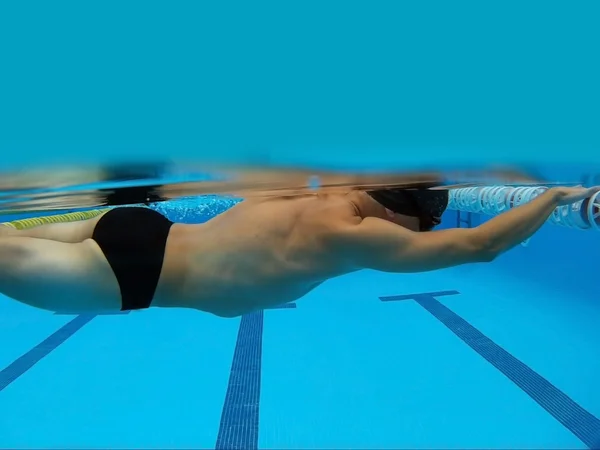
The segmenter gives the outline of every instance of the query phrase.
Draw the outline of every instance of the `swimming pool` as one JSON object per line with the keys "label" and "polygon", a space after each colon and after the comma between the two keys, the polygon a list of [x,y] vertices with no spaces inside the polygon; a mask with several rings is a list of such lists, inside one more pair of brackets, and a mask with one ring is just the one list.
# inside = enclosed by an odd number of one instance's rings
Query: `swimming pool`
{"label": "swimming pool", "polygon": [[[392,2],[169,2],[103,2],[101,6],[84,2],[0,3],[1,74],[0,93],[0,191],[7,171],[30,177],[34,167],[47,175],[66,163],[78,167],[169,160],[178,164],[205,163],[350,171],[480,167],[497,163],[534,165],[549,181],[576,180],[583,171],[598,172],[600,85],[598,3],[518,2],[515,7],[483,2]],[[156,310],[96,316],[55,315],[0,298],[0,447],[13,448],[582,448],[600,447],[599,318],[596,259],[600,246],[597,234],[546,225],[526,247],[518,247],[489,265],[474,265],[417,275],[393,275],[365,271],[327,282],[294,305],[228,320],[183,310]],[[167,211],[184,221],[204,220],[188,208]],[[448,211],[442,225],[456,225],[456,212]]]}
{"label": "swimming pool", "polygon": [[[600,390],[597,383],[600,364],[596,355],[600,337],[594,260],[588,257],[600,248],[596,234],[546,225],[526,247],[518,247],[489,265],[473,265],[423,274],[398,275],[364,271],[329,281],[298,302],[229,320],[186,310],[151,310],[111,315],[60,315],[37,310],[0,297],[0,444],[7,448],[482,448],[593,448],[600,443]],[[193,198],[153,205],[177,221],[199,222],[231,205],[216,206],[215,199]],[[447,210],[442,226],[456,226],[456,212]],[[212,205],[200,215],[199,203]],[[483,219],[473,214],[472,225]]]}

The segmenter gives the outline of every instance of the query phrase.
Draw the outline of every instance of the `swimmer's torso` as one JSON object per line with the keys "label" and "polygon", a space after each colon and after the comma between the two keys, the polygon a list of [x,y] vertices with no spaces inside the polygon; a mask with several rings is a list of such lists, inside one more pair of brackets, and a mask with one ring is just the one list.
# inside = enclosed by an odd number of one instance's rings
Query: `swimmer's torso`
{"label": "swimmer's torso", "polygon": [[295,300],[309,292],[325,280],[352,270],[336,253],[327,251],[327,234],[332,215],[352,217],[355,213],[351,203],[341,197],[327,197],[308,196],[300,198],[281,198],[259,201],[251,200],[243,202],[202,225],[174,225],[167,243],[164,267],[155,302],[156,306],[183,306],[200,309],[222,316],[234,316]]}

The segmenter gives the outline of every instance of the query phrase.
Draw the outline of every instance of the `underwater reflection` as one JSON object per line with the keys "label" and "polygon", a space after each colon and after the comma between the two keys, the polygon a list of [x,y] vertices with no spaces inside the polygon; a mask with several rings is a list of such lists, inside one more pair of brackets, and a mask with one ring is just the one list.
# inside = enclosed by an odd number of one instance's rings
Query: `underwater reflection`
{"label": "underwater reflection", "polygon": [[204,195],[225,195],[243,198],[256,197],[301,195],[313,192],[326,193],[343,192],[352,189],[365,189],[387,187],[415,187],[421,185],[448,187],[484,184],[548,184],[552,180],[546,180],[529,170],[511,167],[497,167],[484,170],[434,170],[418,172],[370,173],[354,173],[312,170],[284,167],[230,166],[209,167],[205,165],[160,163],[156,163],[91,167],[52,167],[43,170],[39,168],[0,174],[0,214],[23,212],[91,208],[118,205],[161,202],[184,197]]}

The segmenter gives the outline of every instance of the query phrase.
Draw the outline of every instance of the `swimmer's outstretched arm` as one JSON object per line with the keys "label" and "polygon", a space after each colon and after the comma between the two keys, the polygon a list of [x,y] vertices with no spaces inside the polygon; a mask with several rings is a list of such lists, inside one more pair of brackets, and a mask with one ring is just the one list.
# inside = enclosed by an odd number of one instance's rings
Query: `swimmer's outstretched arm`
{"label": "swimmer's outstretched arm", "polygon": [[469,229],[452,229],[421,233],[413,232],[390,222],[378,218],[368,217],[358,224],[349,224],[338,227],[333,233],[331,245],[337,247],[336,250],[348,257],[356,268],[368,268],[389,272],[418,272],[435,270],[468,263],[491,261],[504,252],[514,247],[531,236],[543,225],[555,208],[561,205],[573,203],[592,195],[600,189],[596,188],[552,188],[530,202],[510,210],[477,227]]}

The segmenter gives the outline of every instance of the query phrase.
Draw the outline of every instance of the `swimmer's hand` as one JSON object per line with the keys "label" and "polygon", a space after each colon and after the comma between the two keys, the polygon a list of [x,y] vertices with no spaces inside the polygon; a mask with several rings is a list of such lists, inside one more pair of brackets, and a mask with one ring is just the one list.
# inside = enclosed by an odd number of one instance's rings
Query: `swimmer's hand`
{"label": "swimmer's hand", "polygon": [[600,186],[590,187],[592,188],[587,188],[580,186],[573,187],[555,187],[548,190],[555,195],[556,203],[560,206],[569,205],[588,198],[600,191]]}

